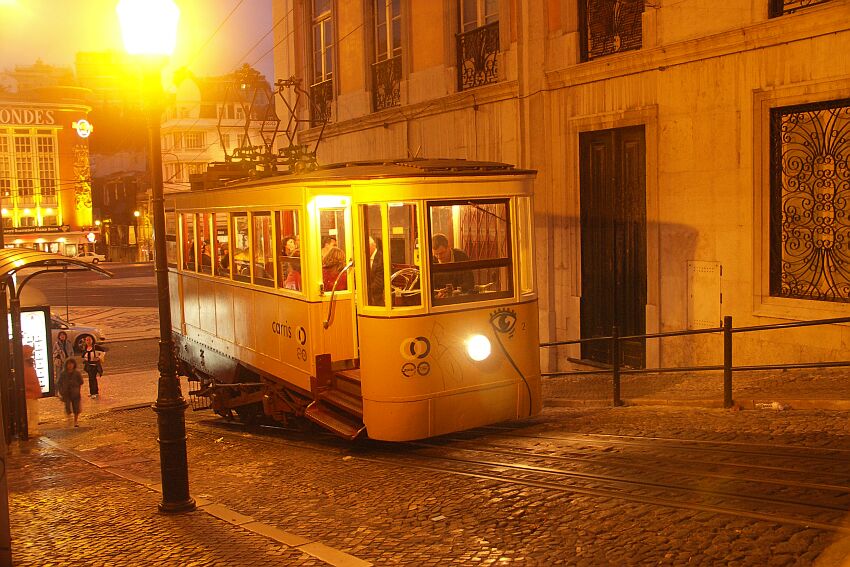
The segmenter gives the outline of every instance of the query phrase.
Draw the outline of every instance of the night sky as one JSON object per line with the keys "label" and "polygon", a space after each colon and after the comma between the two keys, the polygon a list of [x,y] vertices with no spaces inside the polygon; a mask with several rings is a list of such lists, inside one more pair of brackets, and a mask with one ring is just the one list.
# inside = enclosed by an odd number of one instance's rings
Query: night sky
{"label": "night sky", "polygon": [[[115,8],[118,0],[0,0],[0,70],[13,69],[15,65],[29,65],[40,59],[46,64],[73,66],[75,52],[82,51],[123,50]],[[271,0],[174,0],[181,10],[180,26],[176,49],[170,69],[186,66],[198,75],[225,74],[246,62],[255,66],[273,83],[273,60],[270,50],[273,45],[273,33],[269,33],[257,46],[253,47],[272,27]],[[216,29],[235,8],[233,14],[215,35]]]}

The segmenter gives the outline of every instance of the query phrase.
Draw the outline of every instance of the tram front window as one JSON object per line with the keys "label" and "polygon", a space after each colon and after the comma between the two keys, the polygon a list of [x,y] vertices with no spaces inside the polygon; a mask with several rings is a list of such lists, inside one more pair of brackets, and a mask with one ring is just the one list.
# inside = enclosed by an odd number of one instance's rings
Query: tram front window
{"label": "tram front window", "polygon": [[418,241],[417,237],[418,233],[416,205],[407,203],[389,203],[388,208],[389,230],[390,280],[392,292],[392,307],[413,306],[421,305],[420,264]]}
{"label": "tram front window", "polygon": [[435,306],[510,297],[513,293],[513,285],[508,200],[466,200],[454,202],[429,203],[431,259],[431,281],[432,299]]}

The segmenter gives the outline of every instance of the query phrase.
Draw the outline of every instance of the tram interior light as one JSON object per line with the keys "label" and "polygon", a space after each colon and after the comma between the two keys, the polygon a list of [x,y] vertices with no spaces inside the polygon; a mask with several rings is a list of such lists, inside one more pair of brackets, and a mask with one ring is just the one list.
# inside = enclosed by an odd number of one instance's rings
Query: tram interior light
{"label": "tram interior light", "polygon": [[491,353],[491,344],[489,339],[483,335],[478,334],[470,337],[466,342],[467,353],[473,361],[482,361],[488,358]]}

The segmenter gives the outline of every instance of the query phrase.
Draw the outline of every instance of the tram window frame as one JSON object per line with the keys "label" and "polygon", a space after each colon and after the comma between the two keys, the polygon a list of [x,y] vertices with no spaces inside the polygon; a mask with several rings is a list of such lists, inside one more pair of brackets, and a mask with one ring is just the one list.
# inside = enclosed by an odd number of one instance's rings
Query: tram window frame
{"label": "tram window frame", "polygon": [[[274,245],[276,238],[272,215],[270,211],[257,211],[250,214],[251,220],[250,224],[251,244],[251,269],[252,281],[254,285],[266,287],[275,287],[275,283],[276,279],[275,274],[275,254]],[[258,238],[258,228],[257,221],[265,218],[269,232],[267,242],[262,246],[263,250],[260,249]],[[262,258],[258,258],[258,254],[268,251],[268,255],[264,254]],[[271,266],[271,274],[268,273],[269,266]],[[262,273],[257,269],[262,267]]]}
{"label": "tram window frame", "polygon": [[[301,213],[299,209],[284,209],[275,212],[276,245],[275,250],[277,288],[286,293],[304,295],[304,268],[301,250],[301,225]],[[289,215],[292,226],[291,230],[285,228],[283,221],[285,215]],[[286,242],[292,238],[294,247],[291,251],[291,255],[286,253]],[[292,278],[291,282],[287,281],[292,271],[298,274],[298,278]]]}
{"label": "tram window frame", "polygon": [[[180,233],[181,267],[183,271],[192,272],[197,272],[197,250],[196,241],[197,241],[195,213],[183,212],[180,215]],[[191,221],[191,229],[187,229],[187,220]],[[187,240],[190,235],[192,240]]]}
{"label": "tram window frame", "polygon": [[[230,279],[231,275],[230,237],[231,223],[229,213],[223,212],[211,213],[212,220],[210,225],[213,232],[212,261],[214,275]],[[219,219],[224,219],[225,242],[219,242]],[[221,251],[226,250],[226,256],[223,264]]]}
{"label": "tram window frame", "polygon": [[[387,280],[389,271],[386,264],[383,260],[386,256],[386,244],[384,238],[386,231],[386,206],[382,203],[363,203],[358,206],[358,212],[360,220],[363,262],[364,269],[360,270],[362,274],[362,283],[364,307],[386,309],[388,292]],[[380,239],[376,241],[375,260],[380,259],[380,277],[377,281],[375,278],[377,274],[373,272],[372,257],[370,250],[370,240],[375,238],[374,234],[380,234]],[[378,227],[373,226],[368,213],[371,207],[376,207],[380,221]],[[376,283],[380,281],[380,287]]]}
{"label": "tram window frame", "polygon": [[[195,222],[197,239],[196,242],[200,242],[196,253],[198,261],[197,265],[198,273],[212,275],[212,259],[210,247],[211,237],[211,226],[210,219],[211,215],[208,213],[198,213]],[[208,262],[204,262],[205,250],[207,253]]]}
{"label": "tram window frame", "polygon": [[536,289],[534,258],[534,246],[533,217],[534,213],[533,206],[533,198],[529,196],[516,197],[516,212],[515,216],[517,229],[517,247],[519,259],[518,274],[520,294],[524,296],[535,293]]}
{"label": "tram window frame", "polygon": [[[252,262],[250,218],[246,212],[236,212],[230,214],[230,253],[231,275],[234,281],[246,283],[251,283],[251,266]],[[244,220],[247,235],[245,236],[247,247],[239,250],[246,251],[248,271],[247,275],[239,272],[237,268],[237,240],[241,239],[239,228],[235,225],[240,219]]]}
{"label": "tram window frame", "polygon": [[[385,248],[389,258],[389,274],[385,283],[389,285],[391,299],[390,304],[393,309],[419,308],[423,307],[422,290],[422,271],[420,228],[420,202],[413,201],[387,202],[387,242]],[[405,247],[412,246],[406,252],[410,252],[410,258],[405,257],[405,262],[396,262],[394,242],[403,241]],[[409,208],[404,215],[413,225],[405,227],[400,221],[394,221],[394,211],[405,207]],[[393,286],[394,282],[406,284],[403,288],[399,286]],[[403,264],[404,268],[394,269],[396,264]],[[405,271],[411,269],[415,272],[406,274]],[[407,235],[403,234],[405,228],[409,229]],[[403,236],[400,240],[397,235]]]}
{"label": "tram window frame", "polygon": [[178,264],[178,219],[177,214],[174,210],[165,212],[165,238],[166,260],[167,266],[173,268],[177,268]]}
{"label": "tram window frame", "polygon": [[[426,201],[427,242],[427,248],[429,267],[429,288],[431,296],[431,305],[437,307],[512,298],[515,296],[515,281],[516,277],[513,253],[513,232],[511,222],[511,198],[499,198]],[[486,205],[489,204],[500,204],[504,206],[505,216],[505,222],[506,256],[492,259],[444,263],[436,262],[433,249],[433,220],[432,213],[434,208],[469,205]],[[483,293],[479,290],[446,297],[438,297],[434,283],[435,275],[444,272],[472,271],[484,269],[505,269],[507,277],[505,290]],[[454,244],[450,241],[450,247]]]}

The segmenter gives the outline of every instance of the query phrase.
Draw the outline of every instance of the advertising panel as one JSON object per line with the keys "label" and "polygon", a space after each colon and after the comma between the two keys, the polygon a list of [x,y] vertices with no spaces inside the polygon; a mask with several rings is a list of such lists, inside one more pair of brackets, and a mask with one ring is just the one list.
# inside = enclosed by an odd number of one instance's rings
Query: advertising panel
{"label": "advertising panel", "polygon": [[[28,307],[22,308],[21,318],[22,338],[23,344],[30,345],[34,347],[34,358],[35,368],[43,396],[55,396],[53,379],[52,342],[50,326],[50,320],[49,307],[43,306],[41,307]],[[9,327],[11,340],[11,315],[9,315]]]}

